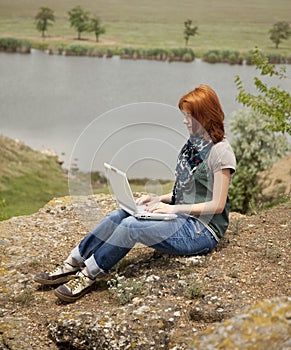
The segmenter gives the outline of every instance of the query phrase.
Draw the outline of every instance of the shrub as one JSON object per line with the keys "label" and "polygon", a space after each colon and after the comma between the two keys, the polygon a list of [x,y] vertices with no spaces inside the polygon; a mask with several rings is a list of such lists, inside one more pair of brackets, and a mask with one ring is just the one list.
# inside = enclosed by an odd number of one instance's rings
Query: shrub
{"label": "shrub", "polygon": [[219,51],[221,50],[210,50],[203,55],[202,60],[209,63],[221,63],[238,64],[242,64],[243,62],[243,56],[237,51],[225,50]]}
{"label": "shrub", "polygon": [[19,44],[17,48],[17,52],[22,53],[30,53],[32,45],[30,41],[26,40],[18,40]]}
{"label": "shrub", "polygon": [[18,40],[14,38],[0,38],[0,49],[1,51],[12,52],[16,52],[19,45],[19,40]]}
{"label": "shrub", "polygon": [[142,279],[141,281],[134,279],[127,279],[123,276],[118,276],[120,275],[116,274],[114,279],[109,280],[108,283],[109,288],[108,289],[111,295],[113,295],[119,302],[122,305],[129,303],[142,289],[144,282]]}
{"label": "shrub", "polygon": [[133,57],[134,49],[132,48],[122,48],[120,51],[120,58],[131,58]]}
{"label": "shrub", "polygon": [[106,57],[109,58],[113,57],[114,54],[112,50],[111,49],[107,49],[106,52]]}
{"label": "shrub", "polygon": [[69,45],[65,50],[65,55],[68,56],[83,56],[87,54],[88,52],[88,47],[76,44],[71,44],[73,45]]}
{"label": "shrub", "polygon": [[187,293],[191,299],[194,299],[199,298],[204,296],[204,294],[201,288],[197,284],[193,283],[189,286],[188,291],[188,293]]}
{"label": "shrub", "polygon": [[33,44],[32,42],[32,48],[36,49],[37,50],[45,51],[49,49],[49,43],[34,42]]}
{"label": "shrub", "polygon": [[219,53],[218,50],[211,50],[207,52],[202,56],[202,60],[209,63],[216,63],[221,62],[221,58]]}
{"label": "shrub", "polygon": [[97,48],[91,47],[93,48],[89,48],[86,53],[89,56],[95,57],[99,57],[102,58],[105,54],[104,50],[101,48]]}
{"label": "shrub", "polygon": [[10,52],[29,53],[32,45],[30,41],[26,40],[21,40],[13,38],[0,38],[0,51]]}
{"label": "shrub", "polygon": [[244,213],[248,212],[251,208],[258,208],[261,198],[261,186],[259,182],[258,174],[272,165],[277,160],[285,154],[290,148],[286,137],[280,134],[276,134],[266,127],[267,123],[266,117],[250,109],[245,108],[235,114],[230,122],[231,126],[231,130],[235,136],[235,141],[231,143],[237,159],[237,169],[230,186],[229,194],[233,211],[236,211]]}
{"label": "shrub", "polygon": [[185,53],[182,58],[183,61],[186,62],[192,62],[193,60],[193,59],[190,53]]}

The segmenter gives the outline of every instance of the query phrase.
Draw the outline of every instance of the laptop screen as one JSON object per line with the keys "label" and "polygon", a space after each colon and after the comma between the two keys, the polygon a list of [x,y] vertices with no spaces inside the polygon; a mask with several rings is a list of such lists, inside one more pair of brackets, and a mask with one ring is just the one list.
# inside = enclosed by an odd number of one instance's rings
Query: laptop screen
{"label": "laptop screen", "polygon": [[119,203],[121,207],[124,207],[131,210],[132,212],[136,212],[136,206],[128,180],[125,173],[121,171],[106,163],[104,165],[107,170],[107,174],[110,184],[111,187],[117,202]]}

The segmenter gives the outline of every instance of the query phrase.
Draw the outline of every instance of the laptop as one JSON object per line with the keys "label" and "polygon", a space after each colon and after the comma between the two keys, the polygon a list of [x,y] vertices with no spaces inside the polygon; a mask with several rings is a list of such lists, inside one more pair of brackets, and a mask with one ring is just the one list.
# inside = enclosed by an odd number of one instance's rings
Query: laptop
{"label": "laptop", "polygon": [[175,214],[151,213],[145,211],[145,205],[137,206],[134,199],[126,174],[122,171],[116,168],[109,164],[104,163],[104,167],[106,168],[107,172],[107,176],[114,194],[116,200],[121,209],[125,210],[129,214],[134,216],[138,219],[153,220],[173,220],[178,216]]}

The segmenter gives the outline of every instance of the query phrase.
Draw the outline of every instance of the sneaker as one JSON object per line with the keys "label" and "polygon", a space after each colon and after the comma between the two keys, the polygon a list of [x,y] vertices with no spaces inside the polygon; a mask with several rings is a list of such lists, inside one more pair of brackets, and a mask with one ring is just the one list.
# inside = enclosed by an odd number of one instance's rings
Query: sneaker
{"label": "sneaker", "polygon": [[66,262],[65,261],[62,265],[58,265],[54,270],[49,272],[50,271],[43,272],[34,276],[34,281],[41,284],[46,285],[52,285],[64,283],[70,280],[71,275],[75,273],[80,270],[80,266],[73,266]]}
{"label": "sneaker", "polygon": [[90,291],[91,287],[94,283],[96,280],[84,275],[80,270],[69,282],[60,286],[56,289],[55,290],[55,295],[60,299],[63,301],[68,302],[73,302],[80,298],[85,294]]}

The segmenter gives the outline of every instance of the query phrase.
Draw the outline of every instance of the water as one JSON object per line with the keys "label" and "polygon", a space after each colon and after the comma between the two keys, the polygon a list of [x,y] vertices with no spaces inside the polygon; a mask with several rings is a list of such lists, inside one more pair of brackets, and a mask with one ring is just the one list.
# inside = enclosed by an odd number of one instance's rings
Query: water
{"label": "water", "polygon": [[[236,101],[237,91],[234,82],[235,76],[239,75],[245,83],[247,88],[252,91],[252,80],[255,73],[254,67],[246,66],[232,66],[225,64],[208,64],[198,60],[191,63],[138,60],[121,60],[118,56],[111,59],[84,57],[67,57],[47,54],[39,51],[34,51],[29,55],[0,53],[0,76],[1,134],[24,141],[28,145],[38,150],[51,149],[56,152],[68,169],[74,162],[82,171],[94,170],[103,171],[103,161],[110,162],[127,171],[131,177],[173,178],[173,170],[178,152],[188,135],[182,122],[182,116],[176,107],[178,99],[185,93],[199,84],[207,84],[213,87],[219,97],[226,115],[226,128],[229,132],[229,121],[233,112],[241,107]],[[287,80],[282,87],[291,90],[291,81]]]}

